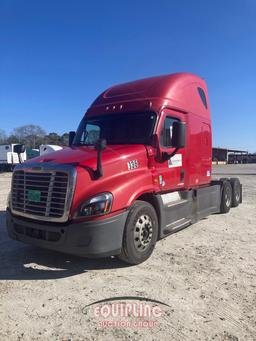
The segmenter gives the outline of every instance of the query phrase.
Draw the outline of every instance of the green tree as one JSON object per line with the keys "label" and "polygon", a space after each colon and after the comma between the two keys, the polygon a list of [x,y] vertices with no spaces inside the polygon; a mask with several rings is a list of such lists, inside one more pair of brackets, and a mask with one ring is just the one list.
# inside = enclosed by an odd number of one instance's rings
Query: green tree
{"label": "green tree", "polygon": [[54,132],[52,132],[50,133],[44,137],[44,144],[48,144],[61,145],[61,136],[60,136],[56,133]]}
{"label": "green tree", "polygon": [[69,133],[65,132],[61,137],[61,142],[63,146],[68,146],[69,142]]}

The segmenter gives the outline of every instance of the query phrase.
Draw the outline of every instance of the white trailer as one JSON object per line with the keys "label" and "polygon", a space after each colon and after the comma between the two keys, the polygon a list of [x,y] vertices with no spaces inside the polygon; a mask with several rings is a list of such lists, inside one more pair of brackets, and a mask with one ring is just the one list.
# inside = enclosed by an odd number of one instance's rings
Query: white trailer
{"label": "white trailer", "polygon": [[43,155],[54,152],[55,151],[57,151],[63,149],[63,147],[56,145],[49,145],[45,144],[47,145],[42,144],[39,148],[40,156]]}
{"label": "white trailer", "polygon": [[20,154],[20,160],[18,154],[14,152],[14,146],[18,144],[6,144],[4,145],[0,145],[0,171],[6,171],[11,170],[15,167],[14,166],[27,160],[27,155],[25,150],[25,152]]}

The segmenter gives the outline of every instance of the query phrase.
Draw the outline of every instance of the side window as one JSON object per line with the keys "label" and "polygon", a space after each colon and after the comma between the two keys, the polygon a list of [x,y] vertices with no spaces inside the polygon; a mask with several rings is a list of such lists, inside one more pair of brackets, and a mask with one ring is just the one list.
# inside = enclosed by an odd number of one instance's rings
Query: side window
{"label": "side window", "polygon": [[197,89],[200,97],[205,108],[207,109],[207,102],[205,93],[203,89],[199,87]]}
{"label": "side window", "polygon": [[81,142],[85,144],[95,144],[98,140],[100,137],[100,128],[98,125],[94,124],[86,124],[86,129],[83,133],[81,138]]}
{"label": "side window", "polygon": [[172,146],[172,133],[173,123],[180,121],[176,118],[172,117],[166,117],[164,121],[163,127],[162,127],[160,139],[160,143],[162,147],[171,148]]}

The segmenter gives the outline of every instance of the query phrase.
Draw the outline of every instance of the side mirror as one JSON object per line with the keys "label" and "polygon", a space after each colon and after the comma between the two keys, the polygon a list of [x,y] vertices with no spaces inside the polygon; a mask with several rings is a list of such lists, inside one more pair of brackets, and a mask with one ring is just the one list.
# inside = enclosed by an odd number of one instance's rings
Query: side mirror
{"label": "side mirror", "polygon": [[101,151],[105,149],[107,142],[105,139],[100,139],[96,142],[95,147],[95,148],[97,151]]}
{"label": "side mirror", "polygon": [[26,149],[25,150],[25,145],[21,144],[16,144],[18,145],[15,145],[13,149],[14,153],[20,154],[24,153]]}
{"label": "side mirror", "polygon": [[176,122],[173,122],[172,131],[172,147],[177,148],[179,149],[184,147],[185,145],[185,135],[186,137],[185,123],[177,121],[178,122],[174,121]]}
{"label": "side mirror", "polygon": [[70,131],[69,134],[69,145],[70,147],[73,143],[74,138],[76,133],[75,131]]}
{"label": "side mirror", "polygon": [[23,162],[21,156],[21,154],[25,152],[26,148],[25,149],[25,145],[21,144],[18,144],[14,146],[13,149],[14,153],[17,153],[18,155],[19,163],[22,163]]}

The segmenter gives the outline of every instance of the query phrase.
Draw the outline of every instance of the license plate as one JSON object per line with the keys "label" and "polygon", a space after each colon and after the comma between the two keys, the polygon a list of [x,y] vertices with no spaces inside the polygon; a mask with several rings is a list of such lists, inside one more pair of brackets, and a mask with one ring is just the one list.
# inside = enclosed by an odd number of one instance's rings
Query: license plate
{"label": "license plate", "polygon": [[28,201],[35,202],[40,202],[41,200],[41,191],[35,190],[28,190]]}

